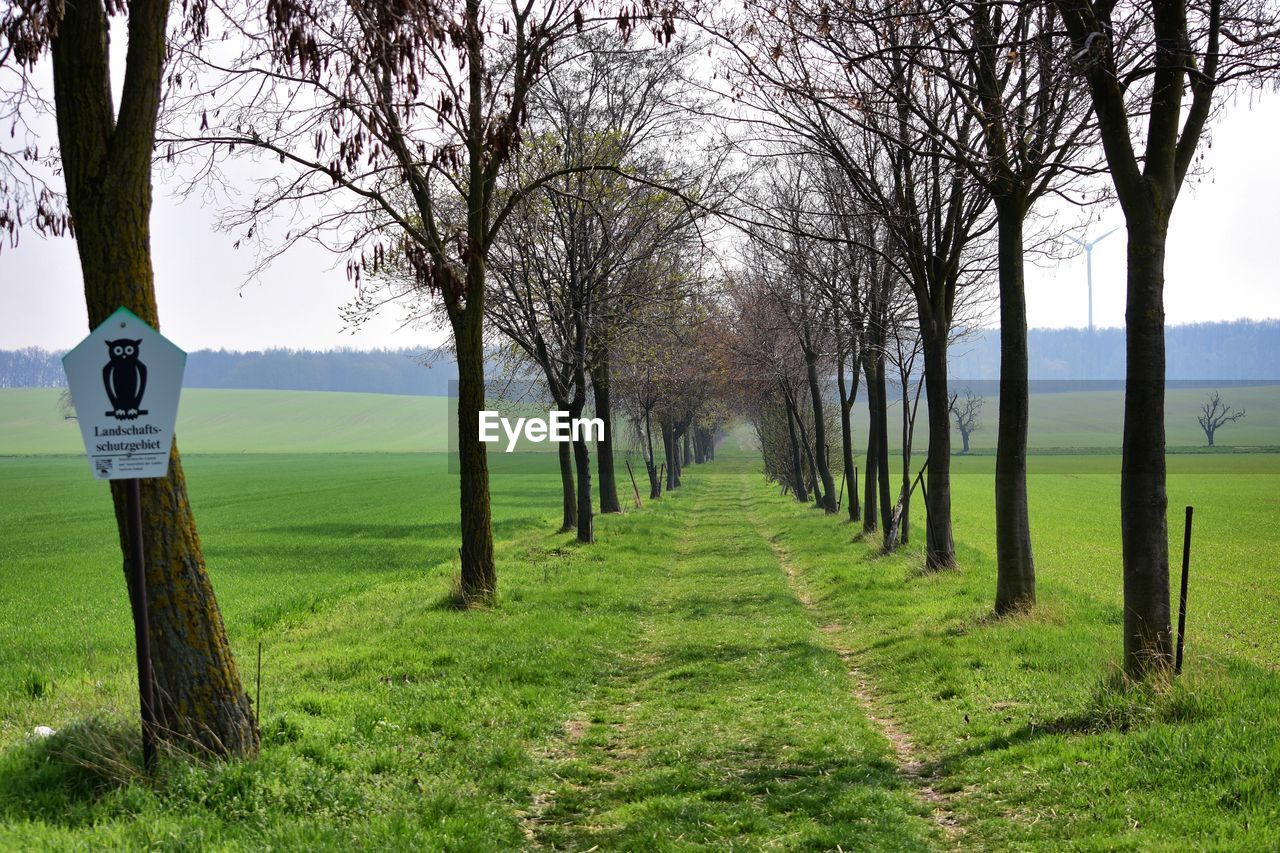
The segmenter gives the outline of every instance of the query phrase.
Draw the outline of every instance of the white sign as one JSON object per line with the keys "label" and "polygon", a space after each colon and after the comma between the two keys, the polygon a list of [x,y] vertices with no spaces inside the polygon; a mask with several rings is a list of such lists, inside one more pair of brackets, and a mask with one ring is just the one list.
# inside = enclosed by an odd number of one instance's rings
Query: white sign
{"label": "white sign", "polygon": [[94,477],[100,479],[158,478],[167,475],[186,354],[127,309],[120,308],[63,358],[64,369]]}

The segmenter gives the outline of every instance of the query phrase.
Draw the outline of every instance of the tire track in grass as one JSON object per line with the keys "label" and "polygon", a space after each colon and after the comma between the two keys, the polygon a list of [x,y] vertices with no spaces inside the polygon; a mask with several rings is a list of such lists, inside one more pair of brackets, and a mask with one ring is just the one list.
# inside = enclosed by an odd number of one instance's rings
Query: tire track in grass
{"label": "tire track in grass", "polygon": [[845,668],[777,571],[776,557],[745,515],[735,473],[707,468],[672,501],[669,535],[647,546],[652,556],[634,645],[624,662],[565,725],[564,734],[543,750],[544,780],[521,819],[529,846],[580,849],[646,849],[689,846],[848,849],[928,849],[938,833],[903,784],[891,751],[847,688]]}
{"label": "tire track in grass", "polygon": [[852,687],[852,692],[863,708],[865,715],[890,744],[897,759],[900,774],[949,840],[955,842],[963,835],[963,828],[955,815],[951,798],[934,787],[938,780],[917,750],[911,737],[892,717],[881,710],[873,686],[858,665],[856,654],[838,639],[843,626],[839,622],[827,621],[805,587],[799,572],[786,551],[769,533],[754,510],[749,481],[743,476],[743,509],[756,531],[772,550],[793,594],[820,625],[819,630],[826,639],[826,644],[844,661]]}

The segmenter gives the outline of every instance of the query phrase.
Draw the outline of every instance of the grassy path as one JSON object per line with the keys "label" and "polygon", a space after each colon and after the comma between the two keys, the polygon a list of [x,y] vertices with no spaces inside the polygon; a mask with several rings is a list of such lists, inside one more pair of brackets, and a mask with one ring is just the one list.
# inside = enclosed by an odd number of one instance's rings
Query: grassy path
{"label": "grassy path", "polygon": [[[804,583],[800,571],[792,562],[787,553],[777,542],[777,537],[769,535],[758,514],[752,511],[749,516],[759,535],[766,538],[775,555],[793,593],[815,619],[819,620],[826,644],[839,656],[847,668],[853,694],[858,700],[867,718],[892,747],[902,778],[914,788],[916,797],[930,813],[949,841],[956,841],[962,830],[953,810],[950,797],[937,790],[935,772],[929,763],[922,758],[911,737],[882,707],[871,684],[859,666],[857,653],[842,640],[843,626],[827,617],[815,603]],[[743,490],[750,490],[748,478],[743,476]]]}
{"label": "grassy path", "polygon": [[523,821],[530,842],[560,848],[649,849],[703,844],[843,849],[915,849],[940,836],[898,769],[893,747],[867,716],[849,682],[845,666],[788,585],[776,555],[751,521],[754,496],[746,475],[705,471],[681,498],[694,498],[672,521],[677,529],[650,542],[656,567],[650,601],[622,665],[565,728],[565,736],[546,751],[547,779]]}

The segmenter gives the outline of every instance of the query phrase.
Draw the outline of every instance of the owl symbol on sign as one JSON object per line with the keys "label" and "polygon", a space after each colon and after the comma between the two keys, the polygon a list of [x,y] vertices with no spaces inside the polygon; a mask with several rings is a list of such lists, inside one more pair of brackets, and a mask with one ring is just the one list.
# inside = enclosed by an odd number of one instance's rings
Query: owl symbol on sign
{"label": "owl symbol on sign", "polygon": [[140,408],[147,382],[147,368],[138,358],[141,340],[120,339],[106,342],[111,360],[103,367],[103,379],[105,390],[114,410],[104,413],[119,420],[132,420],[149,412]]}

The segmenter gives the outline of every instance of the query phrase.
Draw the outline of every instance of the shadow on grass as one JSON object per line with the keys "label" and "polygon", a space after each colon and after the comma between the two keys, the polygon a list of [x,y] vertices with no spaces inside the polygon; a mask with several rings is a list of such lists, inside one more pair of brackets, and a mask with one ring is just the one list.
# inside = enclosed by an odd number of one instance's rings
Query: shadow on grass
{"label": "shadow on grass", "polygon": [[[257,532],[314,538],[332,538],[346,541],[357,540],[394,541],[408,539],[418,539],[428,541],[460,536],[460,522],[424,522],[416,524],[361,523],[342,521],[292,525],[279,525],[261,529]],[[513,538],[516,534],[535,527],[544,521],[542,517],[533,515],[518,515],[493,520],[494,538],[500,540]]]}
{"label": "shadow on grass", "polygon": [[763,746],[736,749],[700,763],[638,768],[609,782],[560,792],[536,829],[538,841],[557,847],[616,849],[655,849],[679,838],[684,845],[721,845],[730,837],[749,847],[787,837],[793,847],[833,850],[856,839],[862,849],[927,849],[927,822],[903,820],[912,809],[902,778],[890,760],[857,756],[803,756],[803,762],[784,760]]}
{"label": "shadow on grass", "polygon": [[1029,721],[1007,732],[998,733],[940,758],[934,768],[942,774],[949,774],[968,759],[1029,744],[1048,737],[1084,737],[1111,734],[1126,734],[1159,725],[1186,725],[1213,718],[1221,712],[1213,691],[1204,685],[1167,676],[1156,676],[1142,683],[1131,682],[1117,668],[1100,683],[1082,709],[1040,722]]}
{"label": "shadow on grass", "polygon": [[0,819],[7,821],[31,820],[73,826],[92,820],[92,806],[110,793],[145,779],[141,766],[140,734],[137,727],[99,718],[92,718],[69,725],[51,737],[28,739],[0,754]]}

